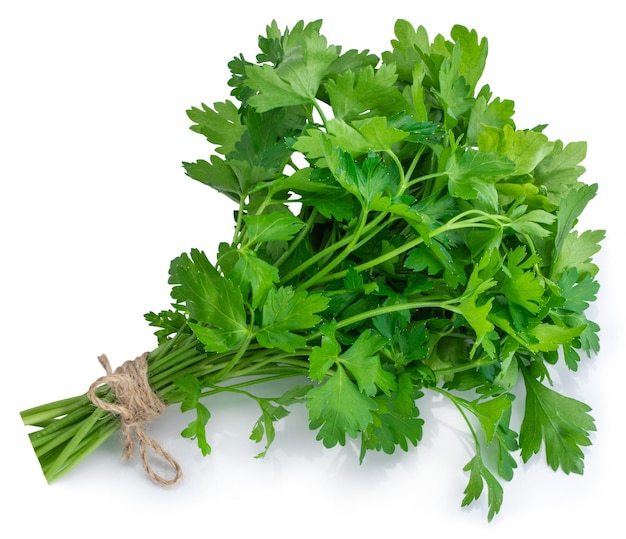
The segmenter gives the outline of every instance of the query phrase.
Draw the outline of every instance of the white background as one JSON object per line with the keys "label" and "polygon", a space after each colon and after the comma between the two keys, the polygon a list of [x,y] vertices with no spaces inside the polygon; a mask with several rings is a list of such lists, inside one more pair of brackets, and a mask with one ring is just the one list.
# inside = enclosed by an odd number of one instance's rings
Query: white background
{"label": "white background", "polygon": [[[624,383],[623,260],[624,105],[622,79],[624,48],[616,2],[364,1],[264,2],[136,1],[78,2],[58,1],[3,1],[0,8],[0,243],[2,398],[1,488],[5,501],[0,509],[2,536],[125,537],[137,536],[320,537],[395,535],[454,537],[582,536],[618,525],[604,537],[619,537],[623,507]],[[167,269],[170,259],[194,246],[214,253],[218,242],[231,236],[231,206],[215,192],[185,177],[180,162],[210,157],[210,149],[202,137],[190,131],[185,109],[229,97],[227,61],[242,52],[251,60],[257,52],[257,37],[274,18],[283,27],[320,18],[329,43],[380,53],[388,48],[397,17],[426,27],[431,37],[461,23],[489,39],[490,53],[484,78],[496,95],[515,100],[518,128],[547,123],[550,138],[590,143],[584,181],[599,184],[599,194],[582,217],[581,229],[606,229],[609,233],[599,257],[601,292],[589,315],[602,326],[600,355],[584,362],[578,373],[556,378],[557,389],[592,405],[598,428],[586,453],[586,473],[583,477],[551,472],[540,457],[517,470],[514,480],[506,485],[503,511],[488,525],[484,499],[466,511],[459,508],[467,477],[462,468],[472,455],[466,434],[449,408],[429,395],[421,405],[426,422],[424,440],[417,450],[392,456],[373,454],[360,467],[355,447],[326,451],[307,428],[305,411],[298,409],[282,424],[273,448],[263,461],[252,457],[261,449],[247,438],[258,413],[252,404],[230,396],[208,402],[213,414],[208,428],[214,454],[204,459],[193,443],[178,436],[187,418],[172,408],[150,430],[178,458],[186,473],[183,481],[171,490],[151,485],[137,460],[121,462],[119,440],[113,437],[77,469],[52,486],[46,485],[18,415],[21,409],[83,392],[102,372],[95,356],[106,351],[114,366],[155,345],[142,313],[168,307]]]}

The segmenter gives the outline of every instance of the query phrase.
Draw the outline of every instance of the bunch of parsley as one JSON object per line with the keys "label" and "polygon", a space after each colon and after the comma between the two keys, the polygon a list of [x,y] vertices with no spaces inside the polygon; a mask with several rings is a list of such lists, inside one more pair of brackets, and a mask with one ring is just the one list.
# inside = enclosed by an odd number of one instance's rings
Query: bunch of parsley
{"label": "bunch of parsley", "polygon": [[[263,456],[275,438],[275,424],[298,402],[307,406],[311,428],[326,448],[358,439],[362,460],[369,451],[407,450],[421,441],[423,426],[418,403],[425,392],[436,392],[454,403],[475,442],[475,453],[464,468],[470,476],[462,506],[477,500],[486,486],[490,521],[504,500],[501,480],[512,479],[518,455],[524,463],[544,448],[549,467],[568,473],[583,473],[583,449],[595,424],[588,406],[551,388],[550,366],[562,361],[573,372],[581,359],[599,351],[598,326],[584,314],[598,292],[597,267],[592,261],[605,232],[574,230],[577,220],[598,187],[580,182],[586,143],[550,141],[541,127],[518,129],[513,121],[514,102],[494,97],[488,85],[478,86],[487,58],[487,40],[459,25],[452,28],[450,41],[439,35],[431,42],[425,29],[399,19],[391,49],[379,56],[328,44],[317,21],[281,31],[274,22],[259,39],[260,52],[253,63],[241,56],[230,61],[232,99],[188,110],[193,130],[205,137],[216,149],[211,158],[183,164],[187,175],[229,197],[235,210],[231,240],[221,244],[213,259],[197,248],[172,260],[169,275],[174,303],[169,310],[145,315],[159,340],[149,359],[150,384],[164,401],[197,414],[181,435],[195,439],[203,454],[211,453],[205,429],[210,417],[205,397],[231,391],[256,400],[262,412],[249,437],[264,444]],[[30,438],[50,482],[69,470],[119,427],[119,420],[80,396],[24,411],[24,423],[40,427]],[[249,388],[278,379],[294,380],[288,392],[272,398],[256,396]],[[512,405],[520,385],[525,399],[521,425],[511,425]],[[113,399],[110,389],[101,387],[101,397]]]}

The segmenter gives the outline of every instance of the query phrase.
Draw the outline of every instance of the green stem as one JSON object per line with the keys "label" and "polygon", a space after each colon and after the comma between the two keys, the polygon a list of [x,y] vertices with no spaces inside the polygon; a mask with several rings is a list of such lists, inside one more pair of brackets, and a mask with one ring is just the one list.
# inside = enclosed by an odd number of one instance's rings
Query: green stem
{"label": "green stem", "polygon": [[404,190],[401,192],[404,193],[411,186],[410,179],[426,147],[425,145],[422,145],[416,153],[409,167],[406,171],[404,176],[405,180]]}
{"label": "green stem", "polygon": [[41,427],[45,426],[57,418],[71,413],[81,408],[85,403],[87,399],[83,396],[79,396],[53,402],[25,410],[20,413],[22,419],[25,425]]}
{"label": "green stem", "polygon": [[[497,221],[494,216],[479,212],[482,216],[464,220],[459,223],[457,219],[452,219],[447,223],[436,229],[429,234],[429,240],[439,235],[453,230],[457,230],[467,228],[495,228],[496,225],[483,222],[485,220]],[[360,264],[353,267],[358,272],[364,271],[380,265],[399,256],[425,242],[423,237],[419,236],[402,245],[375,258]],[[344,270],[324,276],[315,283],[320,284],[345,277],[349,270]],[[475,213],[474,209],[464,213]]]}
{"label": "green stem", "polygon": [[477,456],[481,459],[481,450],[480,441],[476,431],[472,423],[466,413],[463,404],[464,400],[441,388],[435,387],[432,390],[444,396],[450,400],[454,405],[460,413],[468,427],[469,430],[474,440],[476,451]]}
{"label": "green stem", "polygon": [[303,240],[308,236],[311,229],[318,214],[317,210],[314,209],[311,213],[304,226],[296,237],[289,243],[289,247],[279,258],[274,264],[276,267],[280,267],[293,253]]}
{"label": "green stem", "polygon": [[460,311],[452,305],[457,299],[453,299],[446,301],[418,301],[399,304],[384,305],[371,310],[362,312],[342,320],[337,323],[337,330],[362,321],[382,315],[407,310],[412,310],[428,308],[439,308],[456,313]]}
{"label": "green stem", "polygon": [[473,361],[463,365],[453,367],[445,368],[433,369],[436,375],[440,376],[462,372],[475,369],[475,368],[492,365],[498,363],[498,360],[494,359],[485,359],[481,360]]}
{"label": "green stem", "polygon": [[78,455],[80,455],[80,451],[77,451],[80,444],[89,434],[94,428],[106,415],[110,413],[100,408],[94,408],[89,418],[80,423],[80,427],[74,435],[68,442],[63,449],[44,472],[49,482],[56,479],[57,475],[66,467],[69,462]]}
{"label": "green stem", "polygon": [[327,274],[344,260],[345,258],[351,254],[366,226],[368,213],[367,209],[363,206],[358,225],[350,240],[341,253],[334,257],[332,261],[327,264],[322,268],[312,277],[297,287],[305,290],[306,289],[323,280],[325,275]]}
{"label": "green stem", "polygon": [[386,153],[395,163],[399,173],[400,179],[400,187],[397,195],[403,194],[408,186],[406,184],[406,176],[402,164],[399,159],[397,155],[391,150],[387,150]]}
{"label": "green stem", "polygon": [[[294,354],[282,354],[272,355],[250,366],[250,367],[238,369],[232,378],[256,375],[265,367],[274,363],[279,369],[285,366],[296,367],[303,369],[304,374],[308,373],[309,365],[309,360],[299,360],[293,356],[299,353],[295,352]],[[304,357],[308,358],[310,351],[299,352]]]}
{"label": "green stem", "polygon": [[[299,275],[307,269],[321,260],[331,256],[335,251],[348,245],[352,240],[354,234],[348,234],[341,239],[337,240],[326,248],[320,251],[299,265],[282,278],[280,282],[284,283],[288,282]],[[377,216],[365,225],[364,229],[360,232],[362,236],[367,234],[378,226],[382,220],[386,218],[388,214],[385,212],[380,212]]]}
{"label": "green stem", "polygon": [[406,185],[407,189],[408,188],[418,183],[425,182],[425,181],[435,179],[445,175],[447,173],[443,172],[435,172],[437,173],[433,173],[417,177],[412,180],[409,180]]}
{"label": "green stem", "polygon": [[252,332],[246,338],[244,342],[240,345],[236,352],[228,363],[216,374],[210,377],[211,383],[214,383],[226,377],[246,352],[251,341],[252,337]]}
{"label": "green stem", "polygon": [[65,460],[62,468],[56,471],[53,477],[46,475],[49,483],[58,479],[74,468],[78,464],[104,442],[119,429],[119,422],[113,418],[107,421],[100,422],[97,429],[91,432],[89,437],[85,438],[78,446],[76,451],[70,457]]}
{"label": "green stem", "polygon": [[[430,308],[440,308],[455,313],[461,312],[453,304],[459,299],[448,299],[450,300],[432,301],[418,301],[380,306],[374,309],[362,312],[337,322],[336,328],[340,329],[377,316],[408,310],[412,310]],[[307,342],[319,339],[323,335],[319,330],[306,338]]]}
{"label": "green stem", "polygon": [[246,196],[242,195],[239,202],[239,208],[237,214],[236,224],[235,229],[233,234],[232,245],[238,245],[241,240],[241,235],[243,222],[243,218],[245,203]]}
{"label": "green stem", "polygon": [[317,100],[313,101],[313,106],[318,113],[325,129],[327,126],[327,120],[322,108],[320,106]]}

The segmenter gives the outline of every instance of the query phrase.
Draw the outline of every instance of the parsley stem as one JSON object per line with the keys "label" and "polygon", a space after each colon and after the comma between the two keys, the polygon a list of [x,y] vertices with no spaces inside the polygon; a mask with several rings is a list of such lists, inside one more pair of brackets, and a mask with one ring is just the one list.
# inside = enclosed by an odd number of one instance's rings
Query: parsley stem
{"label": "parsley stem", "polygon": [[393,160],[397,167],[399,173],[400,179],[400,187],[397,195],[403,194],[408,186],[406,184],[406,176],[402,164],[399,159],[397,155],[391,150],[387,150],[386,152],[389,157]]}
{"label": "parsley stem", "polygon": [[[498,363],[497,359],[493,359],[489,359],[479,360],[469,362],[469,363],[453,367],[434,369],[435,374],[440,375],[444,375],[453,374],[470,370],[480,367],[492,365]],[[467,336],[462,336],[465,338]]]}
{"label": "parsley stem", "polygon": [[293,253],[305,238],[307,238],[318,214],[317,210],[313,209],[304,226],[300,231],[298,235],[291,241],[288,248],[279,258],[274,264],[276,267],[280,267]]}
{"label": "parsley stem", "polygon": [[237,213],[235,230],[233,234],[232,245],[236,245],[240,242],[242,238],[240,237],[242,231],[243,217],[245,205],[245,195],[240,195],[239,207]]}
{"label": "parsley stem", "polygon": [[410,165],[404,174],[405,180],[404,190],[399,194],[404,194],[411,184],[410,179],[422,155],[426,148],[423,144],[417,151]]}
{"label": "parsley stem", "polygon": [[51,476],[49,472],[45,474],[49,483],[64,475],[76,466],[119,429],[119,422],[112,417],[107,420],[100,422],[95,429],[90,432],[88,436],[84,437],[74,453],[65,460],[62,468],[56,470],[54,476]]}
{"label": "parsley stem", "polygon": [[78,447],[83,440],[96,425],[101,420],[109,413],[100,408],[94,407],[93,411],[88,418],[81,423],[78,430],[52,462],[46,472],[46,476],[50,482],[67,464],[71,457],[78,448]]}
{"label": "parsley stem", "polygon": [[[336,241],[324,249],[318,252],[300,264],[281,279],[281,283],[285,283],[296,277],[310,267],[326,257],[330,256],[336,251],[348,244],[352,241],[353,234],[349,234]],[[368,222],[360,233],[362,235],[367,233],[378,226],[382,220],[388,216],[388,213],[384,212],[380,212],[377,216],[369,222]]]}
{"label": "parsley stem", "polygon": [[[459,223],[454,219],[436,229],[429,234],[429,238],[433,238],[448,231],[466,228],[494,228],[495,225],[483,222],[486,219],[493,220],[499,223],[499,221],[493,216],[479,212],[482,216],[464,220]],[[380,265],[400,255],[421,244],[425,241],[420,235],[412,240],[394,249],[366,262],[354,266],[354,270],[358,272],[364,271]],[[337,279],[344,278],[347,274],[348,270],[343,270],[325,276],[317,281],[317,285]],[[465,213],[474,213],[473,209]]]}
{"label": "parsley stem", "polygon": [[406,187],[408,188],[418,183],[420,183],[429,180],[438,178],[445,175],[445,172],[435,172],[437,173],[433,173],[417,177],[412,180],[410,180],[406,183]]}
{"label": "parsley stem", "polygon": [[86,400],[84,396],[80,396],[61,400],[50,403],[22,411],[20,415],[24,423],[28,425],[40,427],[46,426],[57,417],[69,414],[82,407]]}
{"label": "parsley stem", "polygon": [[452,402],[459,412],[467,425],[470,432],[473,438],[476,450],[476,454],[480,457],[481,452],[480,441],[476,431],[472,423],[466,413],[463,404],[464,400],[441,388],[436,387],[432,387],[431,390],[444,396]]}
{"label": "parsley stem", "polygon": [[243,356],[246,352],[252,338],[252,333],[248,335],[244,341],[239,347],[229,362],[216,374],[211,377],[212,384],[224,378],[234,367]]}
{"label": "parsley stem", "polygon": [[327,127],[327,120],[325,114],[318,101],[314,99],[313,104],[313,106],[319,115],[323,125],[326,130]]}
{"label": "parsley stem", "polygon": [[[377,308],[362,312],[347,318],[337,321],[336,329],[340,329],[377,316],[407,310],[413,310],[431,308],[438,308],[459,314],[459,311],[453,304],[458,301],[455,297],[449,300],[433,301],[419,301],[379,306]],[[319,339],[323,335],[319,330],[306,338],[307,342]]]}
{"label": "parsley stem", "polygon": [[227,385],[218,386],[212,385],[207,387],[211,388],[201,393],[201,398],[205,398],[217,394],[227,392],[239,393],[244,394],[256,400],[260,398],[250,393],[241,389],[241,388],[268,382],[282,380],[288,378],[299,378],[306,377],[306,373],[298,372],[285,372],[283,373],[273,374],[266,376],[251,379]]}
{"label": "parsley stem", "polygon": [[324,276],[328,274],[331,270],[341,263],[345,258],[351,254],[355,246],[366,227],[368,211],[365,205],[362,209],[358,225],[356,231],[351,236],[350,240],[341,253],[334,257],[332,261],[327,264],[322,268],[313,276],[299,286],[299,288],[307,289],[318,282],[324,279]]}

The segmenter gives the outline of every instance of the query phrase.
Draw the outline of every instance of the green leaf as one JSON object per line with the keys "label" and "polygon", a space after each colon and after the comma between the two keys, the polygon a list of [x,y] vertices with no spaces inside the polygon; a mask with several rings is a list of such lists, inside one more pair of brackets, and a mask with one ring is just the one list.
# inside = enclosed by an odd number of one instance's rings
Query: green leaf
{"label": "green leaf", "polygon": [[491,399],[470,401],[462,400],[462,404],[476,416],[480,423],[485,435],[485,440],[488,444],[493,440],[497,429],[504,416],[511,408],[513,396],[507,393]]}
{"label": "green leaf", "polygon": [[507,391],[512,389],[515,386],[518,379],[519,367],[516,355],[519,349],[519,343],[513,340],[509,339],[504,341],[504,345],[500,349],[499,353],[500,365],[500,371],[495,377],[493,381],[494,386]]}
{"label": "green leaf", "polygon": [[[368,153],[372,148],[372,143],[354,126],[339,118],[332,118],[326,122],[327,130],[327,144],[332,145],[333,148],[339,148],[342,152],[346,152],[355,157]],[[324,153],[330,166],[334,161],[328,158],[328,150],[325,148]]]}
{"label": "green leaf", "polygon": [[590,274],[585,274],[580,280],[576,268],[572,268],[562,274],[558,284],[564,302],[559,308],[581,314],[588,309],[590,303],[596,300],[600,285],[594,280]]}
{"label": "green leaf", "polygon": [[495,356],[495,348],[490,339],[494,328],[493,323],[488,318],[493,302],[493,296],[485,301],[481,301],[480,295],[496,285],[495,280],[489,278],[485,280],[481,277],[480,273],[486,260],[488,260],[489,256],[484,256],[473,270],[467,285],[466,290],[461,299],[458,306],[458,310],[476,333],[476,338],[470,352],[471,359],[479,345],[482,345],[485,351],[491,356]]}
{"label": "green leaf", "polygon": [[466,82],[465,78],[459,74],[457,66],[452,58],[446,58],[442,63],[439,72],[439,90],[432,91],[438,98],[442,109],[445,113],[444,126],[447,130],[451,130],[455,128],[461,116],[469,110],[473,104],[473,99],[471,95],[472,89]]}
{"label": "green leaf", "polygon": [[605,231],[601,230],[589,231],[584,231],[581,235],[575,230],[564,236],[557,256],[553,261],[551,271],[551,278],[555,279],[568,269],[576,269],[578,273],[582,275],[586,273],[592,276],[596,275],[598,271],[598,267],[592,261],[592,257],[601,250],[600,242],[605,238]]}
{"label": "green leaf", "polygon": [[363,460],[366,450],[383,451],[388,454],[393,454],[398,447],[405,451],[409,451],[409,444],[415,447],[422,438],[424,420],[419,417],[419,412],[414,400],[424,395],[415,388],[409,375],[405,373],[398,377],[398,388],[389,395],[381,395],[374,398],[377,408],[373,413],[374,421],[362,434],[362,441],[361,460]]}
{"label": "green leaf", "polygon": [[545,135],[537,131],[525,130],[517,130],[512,126],[507,124],[502,129],[487,127],[479,134],[479,149],[484,152],[497,152],[511,160],[515,165],[514,175],[518,176],[531,173],[540,162],[554,150],[554,143],[549,141]]}
{"label": "green leaf", "polygon": [[[324,334],[321,339],[321,345],[313,348],[309,358],[309,376],[311,380],[321,382],[325,379],[329,371],[339,360],[339,356],[342,350],[340,345],[336,340],[333,335],[328,335]],[[325,334],[328,330],[321,329]],[[334,328],[332,332],[334,335]]]}
{"label": "green leaf", "polygon": [[479,42],[476,30],[469,30],[465,27],[461,25],[454,25],[450,34],[455,43],[452,55],[453,63],[459,74],[470,88],[472,94],[485,68],[488,49],[487,39],[483,37]]}
{"label": "green leaf", "polygon": [[231,101],[213,103],[213,109],[202,103],[201,108],[193,107],[187,111],[188,118],[195,123],[191,127],[192,131],[199,133],[205,136],[207,140],[217,146],[216,152],[227,155],[235,149],[235,145],[241,138],[246,129],[241,120],[238,108]]}
{"label": "green leaf", "polygon": [[411,82],[414,69],[415,66],[420,64],[424,55],[428,53],[430,48],[429,38],[426,29],[422,26],[414,28],[412,24],[403,19],[398,19],[394,25],[394,33],[396,38],[391,41],[392,47],[392,51],[387,51],[382,54],[383,59],[386,64],[395,64],[400,79],[404,81]]}
{"label": "green leaf", "polygon": [[469,481],[464,492],[465,496],[462,501],[462,506],[466,506],[479,498],[483,490],[484,484],[487,484],[488,494],[488,521],[491,521],[495,515],[499,512],[503,501],[503,491],[502,487],[496,478],[487,468],[484,464],[480,455],[475,455],[466,465],[462,470],[470,472],[470,476]]}
{"label": "green leaf", "polygon": [[480,95],[476,100],[471,110],[467,133],[468,143],[474,146],[478,145],[478,137],[484,126],[502,128],[506,125],[514,125],[512,118],[514,111],[514,102],[510,100],[503,100],[496,98],[489,102],[486,96]]}
{"label": "green leaf", "polygon": [[534,340],[528,347],[535,352],[544,352],[557,351],[562,345],[567,344],[580,335],[585,330],[585,325],[581,325],[574,327],[566,327],[557,325],[550,323],[540,323],[526,332],[526,335],[531,336]]}
{"label": "green leaf", "polygon": [[224,194],[233,200],[237,202],[242,193],[242,189],[237,177],[230,166],[222,159],[215,155],[210,158],[210,163],[205,160],[199,160],[193,163],[183,163],[184,171],[189,177],[213,188],[219,192]]}
{"label": "green leaf", "polygon": [[331,219],[339,222],[348,221],[355,216],[355,202],[353,197],[347,194],[343,193],[340,195],[310,195],[302,197],[301,201],[304,205],[313,207],[323,216],[327,219]]}
{"label": "green leaf", "polygon": [[280,77],[274,68],[268,65],[259,66],[253,65],[249,65],[246,69],[247,83],[249,87],[262,93],[254,95],[249,99],[250,104],[256,108],[258,112],[265,112],[277,107],[284,107],[300,105],[313,102],[313,97],[307,94],[302,95],[286,81]]}
{"label": "green leaf", "polygon": [[378,56],[366,50],[362,51],[352,49],[344,52],[332,63],[327,73],[328,77],[332,80],[332,77],[349,71],[353,71],[357,73],[361,70],[370,67],[374,68],[379,64],[379,60]]}
{"label": "green leaf", "polygon": [[388,395],[396,387],[395,378],[392,373],[383,370],[377,352],[387,343],[387,339],[367,329],[359,335],[355,342],[344,353],[334,336],[334,325],[324,326],[321,346],[313,348],[310,357],[310,370],[309,375],[312,380],[322,381],[326,377],[329,370],[336,364],[342,364],[356,381],[360,391],[369,396],[375,396],[379,389]]}
{"label": "green leaf", "polygon": [[257,400],[261,409],[261,416],[256,422],[250,435],[250,439],[260,444],[265,437],[266,443],[264,450],[256,455],[255,458],[262,458],[266,455],[269,448],[275,438],[275,428],[274,423],[288,415],[289,411],[281,405],[272,404],[269,399],[259,398]]}
{"label": "green leaf", "polygon": [[185,326],[187,320],[184,314],[179,311],[165,310],[158,313],[151,312],[144,314],[144,318],[148,321],[150,326],[158,328],[154,333],[158,340],[159,345],[167,341],[170,336],[182,330]]}
{"label": "green leaf", "polygon": [[366,140],[370,150],[375,151],[390,151],[393,145],[407,138],[409,134],[405,131],[401,130],[389,125],[386,117],[377,116],[361,120],[355,120],[352,124],[364,138]]}
{"label": "green leaf", "polygon": [[584,317],[586,323],[585,328],[579,337],[580,347],[589,357],[593,351],[593,353],[598,353],[600,349],[600,345],[598,333],[600,329],[599,325],[592,321],[588,320]]}
{"label": "green leaf", "polygon": [[349,193],[353,194],[369,208],[384,194],[393,195],[399,187],[399,179],[397,168],[391,164],[385,162],[372,151],[361,163],[356,163],[349,153],[343,152],[336,174],[337,180]]}
{"label": "green leaf", "polygon": [[345,352],[341,354],[338,360],[354,377],[357,382],[360,391],[369,396],[375,396],[378,388],[388,395],[396,387],[395,378],[392,373],[383,370],[377,352],[387,343],[387,339],[367,329],[358,335],[357,339]]}
{"label": "green leaf", "polygon": [[526,462],[540,450],[542,441],[545,447],[547,464],[554,470],[560,469],[567,474],[572,473],[582,474],[584,455],[581,448],[590,445],[589,433],[595,430],[594,419],[589,415],[590,407],[581,402],[561,394],[547,387],[531,376],[526,369],[522,369],[527,394],[524,415],[520,432],[521,457]]}
{"label": "green leaf", "polygon": [[356,438],[358,434],[368,428],[373,419],[372,413],[377,407],[374,401],[369,397],[360,392],[356,385],[350,380],[342,366],[338,365],[335,374],[323,384],[310,390],[306,405],[309,410],[310,428],[313,430],[320,429],[317,435],[317,439],[322,441],[325,447],[330,448],[338,444],[345,445],[346,435]]}
{"label": "green leaf", "polygon": [[281,287],[277,289],[271,287],[262,308],[262,324],[256,333],[258,343],[267,348],[272,348],[276,347],[287,352],[294,352],[297,348],[304,347],[306,343],[305,337],[294,332],[300,330],[308,329],[318,324],[321,319],[317,313],[322,312],[328,305],[327,299],[320,294],[308,294],[303,290],[295,290],[291,287]]}
{"label": "green leaf", "polygon": [[437,275],[443,270],[443,266],[435,254],[429,249],[423,246],[418,246],[408,252],[404,262],[404,267],[419,272],[426,270],[429,275]]}
{"label": "green leaf", "polygon": [[181,402],[181,412],[185,412],[192,410],[196,410],[196,419],[191,422],[181,433],[184,438],[196,439],[199,448],[204,456],[211,454],[211,448],[206,439],[206,426],[211,416],[210,412],[206,406],[200,402],[201,390],[200,382],[194,376],[187,375],[173,380],[174,385],[184,396]]}
{"label": "green leaf", "polygon": [[279,275],[279,271],[277,267],[259,258],[255,252],[248,249],[240,249],[236,251],[238,258],[230,274],[231,281],[237,286],[246,294],[249,288],[252,294],[251,306],[256,309],[264,300],[270,288],[280,280]]}
{"label": "green leaf", "polygon": [[552,151],[537,166],[534,172],[535,184],[543,188],[549,201],[553,204],[558,205],[563,197],[576,185],[580,176],[585,172],[585,168],[580,165],[586,155],[587,146],[585,142],[573,142],[564,147],[562,141],[556,141]]}
{"label": "green leaf", "polygon": [[581,214],[589,202],[596,196],[598,185],[593,183],[592,185],[583,185],[576,189],[571,189],[561,202],[556,214],[557,230],[555,239],[555,243],[553,259],[558,259],[564,244],[566,238],[576,223],[578,218]]}
{"label": "green leaf", "polygon": [[253,245],[264,242],[275,241],[287,241],[292,239],[305,224],[291,213],[283,212],[273,212],[268,214],[252,215],[247,215],[243,217],[248,232],[247,245]]}
{"label": "green leaf", "polygon": [[526,211],[527,205],[521,205],[516,208],[517,211],[512,214],[512,222],[508,223],[507,227],[518,233],[542,238],[550,236],[551,232],[542,225],[551,225],[555,220],[555,215],[540,209]]}
{"label": "green leaf", "polygon": [[371,66],[367,66],[356,73],[352,70],[344,71],[326,83],[326,87],[329,97],[330,103],[336,118],[340,118],[348,121],[358,119],[364,112],[371,116],[384,115],[389,115],[402,108],[405,103],[400,92],[395,84],[397,79],[397,73],[394,65],[383,64],[376,70]]}
{"label": "green leaf", "polygon": [[530,257],[526,258],[526,248],[522,245],[508,253],[505,267],[506,276],[502,285],[502,290],[508,302],[519,306],[531,313],[535,314],[539,312],[544,303],[544,288],[543,281],[532,271],[525,271],[539,261],[538,257]]}
{"label": "green leaf", "polygon": [[515,168],[514,163],[507,157],[494,153],[486,153],[470,148],[466,148],[459,158],[452,156],[447,165],[446,173],[449,179],[448,185],[450,194],[455,197],[468,200],[475,199],[482,193],[486,193],[487,188],[493,190],[493,184],[511,174]]}
{"label": "green leaf", "polygon": [[511,413],[510,407],[503,415],[500,420],[496,432],[496,439],[498,446],[497,457],[498,475],[509,482],[514,476],[514,469],[517,468],[517,463],[511,454],[519,449],[518,440],[518,434],[509,428]]}
{"label": "green leaf", "polygon": [[256,108],[258,112],[263,112],[277,108],[313,103],[322,80],[330,66],[338,58],[338,49],[334,46],[328,46],[326,38],[318,34],[310,34],[300,46],[296,46],[286,51],[279,65],[275,67],[268,65],[250,65],[246,67],[247,85],[259,93],[249,98],[250,105]]}
{"label": "green leaf", "polygon": [[453,254],[445,244],[434,239],[428,241],[428,247],[424,247],[420,246],[410,251],[404,262],[405,267],[419,272],[426,269],[429,275],[438,275],[443,268],[443,278],[447,285],[455,289],[460,284],[464,284],[467,280],[464,264],[463,260]]}
{"label": "green leaf", "polygon": [[197,322],[189,324],[208,351],[225,352],[237,347],[249,336],[245,311],[241,292],[232,282],[221,275],[211,264],[203,252],[193,248],[190,256],[185,253],[171,262],[169,283],[174,285],[172,289],[172,297],[180,303],[184,303],[191,318]]}

